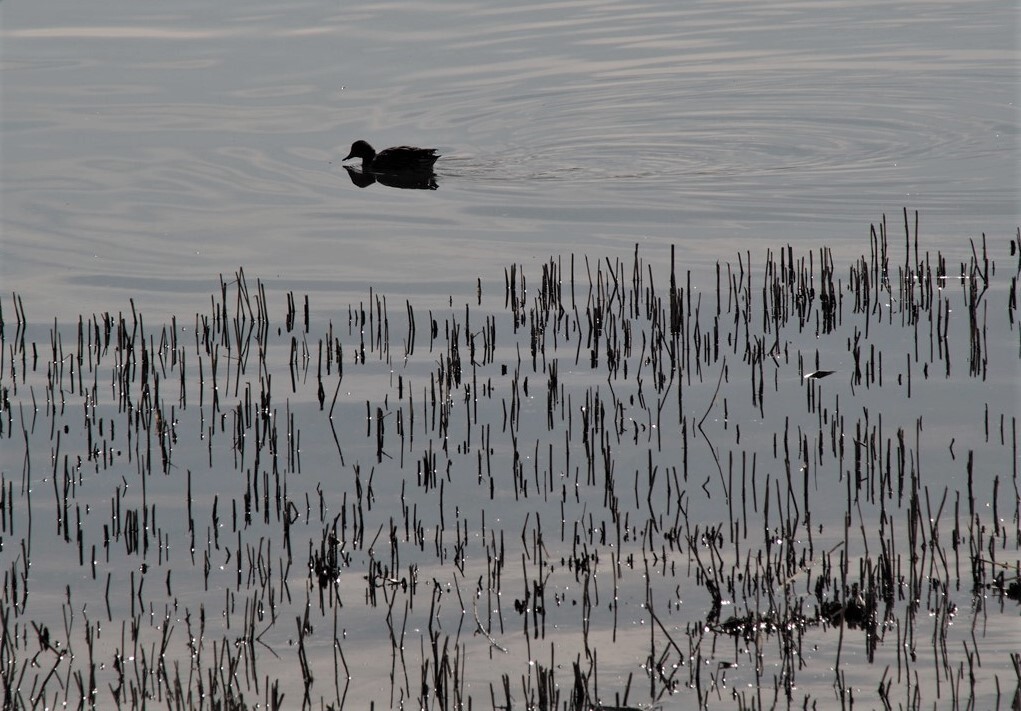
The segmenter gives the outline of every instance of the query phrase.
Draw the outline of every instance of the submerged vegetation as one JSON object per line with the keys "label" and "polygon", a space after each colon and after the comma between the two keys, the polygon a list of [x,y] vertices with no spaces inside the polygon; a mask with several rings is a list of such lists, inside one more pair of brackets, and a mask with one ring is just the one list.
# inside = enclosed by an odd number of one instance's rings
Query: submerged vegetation
{"label": "submerged vegetation", "polygon": [[283,316],[275,314],[265,284],[240,272],[222,282],[203,313],[155,327],[134,310],[83,316],[72,325],[31,321],[18,294],[0,301],[0,559],[3,569],[0,662],[4,707],[341,708],[633,709],[654,707],[801,708],[1018,708],[1021,704],[1021,499],[1018,472],[1021,232],[991,244],[976,238],[960,262],[927,251],[906,211],[902,236],[892,237],[884,220],[872,228],[865,255],[838,266],[829,249],[769,251],[757,268],[748,253],[706,275],[646,261],[636,247],[632,260],[549,259],[534,275],[508,266],[499,300],[479,280],[477,300],[424,311],[408,301],[396,308],[377,292],[341,311],[321,308],[295,293],[279,295]]}

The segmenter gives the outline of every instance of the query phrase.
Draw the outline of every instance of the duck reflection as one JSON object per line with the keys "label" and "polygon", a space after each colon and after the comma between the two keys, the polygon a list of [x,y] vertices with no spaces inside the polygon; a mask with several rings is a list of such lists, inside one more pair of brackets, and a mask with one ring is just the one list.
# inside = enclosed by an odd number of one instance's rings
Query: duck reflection
{"label": "duck reflection", "polygon": [[421,171],[406,171],[398,173],[384,173],[368,172],[349,166],[343,166],[347,172],[353,184],[360,188],[365,188],[377,182],[387,187],[403,189],[434,190],[439,189],[435,174],[431,170]]}

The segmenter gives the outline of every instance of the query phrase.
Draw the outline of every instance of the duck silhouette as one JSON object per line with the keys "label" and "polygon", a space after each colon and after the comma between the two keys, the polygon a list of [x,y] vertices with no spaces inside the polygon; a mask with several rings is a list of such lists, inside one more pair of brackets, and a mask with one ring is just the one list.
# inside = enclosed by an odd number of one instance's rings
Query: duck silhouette
{"label": "duck silhouette", "polygon": [[439,157],[435,149],[428,149],[409,146],[399,146],[385,149],[377,153],[367,141],[359,140],[352,144],[349,154],[342,160],[346,161],[355,158],[362,158],[362,172],[385,173],[431,172],[434,164]]}
{"label": "duck silhouette", "polygon": [[376,182],[389,187],[404,189],[421,189],[436,190],[438,187],[433,169],[433,165],[439,157],[435,150],[408,146],[399,146],[385,149],[377,153],[367,141],[359,140],[352,144],[349,154],[342,160],[346,161],[355,158],[360,158],[362,162],[360,170],[348,165],[344,166],[353,184],[363,189]]}

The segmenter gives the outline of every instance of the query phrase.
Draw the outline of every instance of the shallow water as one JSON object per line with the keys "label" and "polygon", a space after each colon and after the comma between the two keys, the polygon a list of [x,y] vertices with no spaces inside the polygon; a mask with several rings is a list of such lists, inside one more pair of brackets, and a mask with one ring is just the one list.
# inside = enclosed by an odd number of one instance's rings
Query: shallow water
{"label": "shallow water", "polygon": [[[1012,662],[1018,633],[1017,382],[1017,275],[1021,273],[1020,236],[1009,249],[944,274],[937,254],[907,275],[894,241],[852,265],[791,251],[759,265],[735,261],[721,267],[722,288],[645,261],[547,262],[541,274],[514,271],[505,291],[489,281],[473,300],[427,310],[375,293],[350,306],[315,303],[242,278],[215,290],[193,320],[161,325],[133,313],[93,316],[56,330],[9,321],[3,335],[0,508],[5,534],[4,626],[13,642],[0,650],[6,692],[17,702],[77,703],[83,688],[95,688],[97,701],[138,706],[142,699],[195,706],[200,695],[275,706],[270,689],[285,695],[282,707],[327,705],[451,708],[471,704],[577,708],[596,703],[648,707],[837,703],[951,699],[955,704],[1006,708],[1015,691]],[[860,619],[842,618],[860,596]],[[51,684],[50,667],[73,684]]]}
{"label": "shallow water", "polygon": [[[381,3],[366,7],[177,3],[171,8],[116,2],[0,5],[2,191],[0,273],[5,343],[3,366],[4,612],[21,645],[2,651],[20,675],[42,623],[75,652],[73,660],[44,650],[35,684],[57,663],[64,685],[46,687],[50,701],[76,698],[70,668],[88,674],[85,636],[97,628],[98,686],[108,703],[119,680],[164,695],[178,667],[153,671],[165,629],[181,675],[253,654],[220,688],[265,703],[267,678],[279,673],[289,706],[302,697],[299,639],[316,674],[310,702],[447,707],[416,675],[443,657],[430,648],[433,635],[464,663],[460,689],[478,706],[501,705],[505,672],[517,707],[551,669],[565,703],[578,661],[603,703],[750,706],[859,701],[880,707],[879,681],[893,679],[893,705],[941,702],[1010,707],[1018,607],[992,576],[1017,577],[1016,428],[1020,375],[1017,326],[1008,309],[1019,220],[1017,8],[1016,3],[612,3],[579,0],[525,5]],[[671,256],[692,305],[683,338],[695,354],[657,384],[651,353],[654,313],[607,309],[605,333],[632,334],[632,351],[604,342],[591,363],[590,276],[616,307],[632,284],[636,244],[643,287],[667,297]],[[766,320],[767,259],[789,243],[822,285],[821,259],[831,257],[843,289],[840,327],[819,335],[820,302],[804,327]],[[437,191],[355,186],[338,161],[353,140],[438,147]],[[830,604],[892,559],[896,597],[871,633],[819,615],[816,582]],[[864,315],[852,309],[851,267],[887,213],[892,281]],[[528,279],[520,304],[534,307],[551,257],[572,304],[553,326],[531,314],[515,328],[503,289],[505,270],[520,264]],[[918,312],[897,287],[897,269],[935,263],[946,256],[948,278],[917,276],[939,295]],[[348,556],[322,585],[307,567],[335,524]],[[984,300],[968,296],[977,276],[960,265],[981,254],[983,232],[997,269]],[[88,344],[106,311],[137,339],[94,351]],[[328,332],[340,340],[345,378],[326,372],[323,410],[316,387]],[[906,256],[903,207],[920,211],[919,252]],[[608,422],[585,451],[582,423],[598,401]],[[969,302],[989,328],[975,373]],[[466,379],[436,394],[457,343]],[[544,614],[514,608],[537,581],[545,584]],[[482,351],[491,318],[497,351],[469,368],[469,338]],[[712,575],[731,580],[714,619]],[[381,313],[387,316],[389,355],[372,338]],[[202,654],[187,645],[206,615]],[[506,551],[501,580],[490,578],[497,549]],[[742,303],[729,280],[751,273]],[[537,320],[548,352],[528,348]],[[411,353],[406,313],[410,303],[418,330]],[[261,340],[234,325],[269,324]],[[284,317],[289,292],[297,296],[295,323]],[[615,348],[629,372],[607,370]],[[803,375],[821,368],[837,372],[814,383]],[[440,476],[423,484],[431,452]],[[549,386],[555,360],[563,399]],[[31,592],[21,609],[12,581]],[[351,675],[336,674],[338,648]]]}

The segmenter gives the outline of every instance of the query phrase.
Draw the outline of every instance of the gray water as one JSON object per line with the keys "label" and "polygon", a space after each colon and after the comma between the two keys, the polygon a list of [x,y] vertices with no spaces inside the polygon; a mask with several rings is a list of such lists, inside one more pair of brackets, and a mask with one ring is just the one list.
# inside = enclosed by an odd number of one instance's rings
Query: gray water
{"label": "gray water", "polygon": [[[506,7],[497,3],[382,3],[353,8],[327,4],[175,3],[172,7],[117,3],[3,3],[3,234],[0,258],[4,290],[24,294],[37,318],[78,313],[71,305],[116,309],[129,297],[149,312],[190,311],[211,280],[240,266],[288,287],[360,294],[370,283],[412,294],[457,292],[478,277],[498,277],[506,265],[570,253],[624,254],[640,242],[651,260],[662,258],[671,243],[694,265],[789,243],[857,252],[870,222],[904,207],[921,212],[925,245],[940,249],[981,233],[1009,238],[1018,222],[1018,9],[1014,2],[923,3],[541,3]],[[411,143],[440,149],[437,192],[353,186],[338,161],[358,137],[379,147]]]}
{"label": "gray water", "polygon": [[[0,189],[0,307],[6,322],[0,464],[9,510],[1,552],[8,630],[26,641],[0,655],[20,675],[41,623],[75,653],[28,668],[19,691],[28,700],[53,663],[63,681],[46,687],[50,702],[75,701],[71,670],[87,669],[84,636],[96,628],[101,701],[110,704],[115,656],[135,666],[127,680],[161,690],[167,678],[139,671],[171,628],[169,654],[185,677],[200,607],[208,617],[202,664],[213,669],[212,643],[252,650],[259,668],[237,673],[247,703],[266,699],[250,681],[279,675],[289,707],[302,701],[295,618],[312,610],[306,645],[316,678],[310,703],[415,707],[433,624],[462,656],[472,706],[486,709],[506,672],[517,709],[540,664],[555,671],[565,701],[573,683],[571,662],[597,651],[602,704],[630,688],[629,705],[785,705],[782,678],[800,703],[883,705],[878,685],[893,678],[893,704],[1010,706],[1019,620],[1016,601],[973,587],[961,535],[984,543],[1017,578],[1016,418],[1021,400],[1017,322],[1007,308],[1018,261],[1019,11],[1016,2],[621,3],[578,1],[526,5],[382,3],[352,8],[325,3],[0,3]],[[786,583],[799,596],[844,554],[851,579],[889,541],[906,580],[916,533],[939,566],[928,568],[917,624],[905,580],[873,660],[862,633],[832,622],[806,628],[795,677],[774,629],[755,638],[728,637],[708,622],[711,600],[694,569],[692,540],[667,546],[662,531],[682,506],[692,531],[744,519],[743,535],[726,528],[720,568],[737,564],[774,531],[778,547],[809,556]],[[660,390],[639,337],[656,329],[634,315],[630,375],[609,374],[605,351],[590,367],[584,338],[590,277],[619,265],[630,284],[637,244],[643,283],[667,297],[671,250],[701,338],[723,325],[723,354],[688,363]],[[826,246],[844,290],[838,329],[763,323],[764,265],[787,245],[818,272]],[[514,328],[506,303],[504,270],[521,264],[531,306],[551,257],[577,280],[577,310],[533,367],[528,335],[536,317]],[[340,163],[353,140],[437,147],[436,191],[355,186]],[[624,423],[612,446],[617,492],[630,516],[623,545],[597,543],[611,521],[602,486],[587,486],[579,437],[588,396]],[[438,436],[430,385],[450,354],[449,326],[461,324],[461,357],[490,317],[497,326],[496,356],[451,390],[451,435]],[[849,271],[885,214],[890,218],[891,284],[871,313],[855,313]],[[348,539],[338,581],[319,587],[305,566],[332,519],[372,489],[365,531]],[[940,294],[918,321],[893,272],[906,262],[903,208],[919,212],[919,262],[946,256],[949,278],[918,276]],[[922,518],[903,500],[851,496],[857,456],[871,473],[893,451],[924,484]],[[246,315],[238,271],[257,303],[265,290],[269,330],[260,350],[229,328],[217,354],[198,344],[221,299],[230,318]],[[79,314],[101,325],[107,311],[145,339],[75,362]],[[975,372],[968,288],[980,278],[960,265],[981,254],[983,233],[997,270],[979,307],[989,368]],[[727,295],[727,275],[749,270],[753,337],[782,340],[783,354],[759,359],[743,351],[742,305]],[[243,522],[254,479],[281,484],[294,511]],[[532,639],[513,603],[548,575],[548,630]],[[123,522],[123,509],[150,510],[151,549],[132,551],[102,527]],[[325,333],[341,339],[345,376],[326,376],[325,417],[315,387]],[[381,307],[385,295],[391,352],[384,354],[349,309]],[[785,499],[765,510],[770,484],[780,487],[802,436],[813,452]],[[147,346],[163,389],[152,398],[124,357]],[[365,600],[372,564],[402,556],[380,604]],[[502,590],[486,577],[492,537],[506,533],[508,555]],[[549,363],[557,361],[565,398],[547,428]],[[860,337],[882,383],[854,381],[856,338]],[[735,595],[719,618],[773,612],[768,603]],[[436,452],[447,490],[420,486],[424,452]],[[681,683],[667,692],[649,662],[649,639]],[[260,420],[280,429],[279,463],[256,444]],[[565,562],[584,545],[600,560],[581,578]],[[531,488],[520,500],[510,477],[520,447]],[[411,507],[426,528],[424,549],[403,537]],[[293,514],[291,567],[283,568],[281,524]],[[970,456],[974,455],[979,515],[968,521]],[[9,592],[24,568],[30,593],[24,610]],[[524,423],[512,445],[506,412],[515,401]],[[256,604],[260,640],[240,639]],[[338,645],[351,673],[333,688]],[[297,294],[297,324],[284,325],[288,292]],[[578,588],[592,584],[598,601],[589,616]],[[754,373],[764,373],[766,407],[753,396]],[[415,348],[409,348],[407,303],[417,316]],[[174,316],[179,348],[160,342]],[[27,342],[15,330],[20,305],[28,322]],[[815,383],[803,375],[821,367],[837,373]],[[398,411],[405,419],[412,440],[396,437]],[[945,354],[937,328],[952,313]],[[770,527],[800,521],[792,538]],[[803,474],[811,515],[799,510]],[[82,566],[73,525],[85,534]],[[921,661],[902,656],[908,636]],[[386,422],[385,457],[374,438]],[[415,569],[417,592],[399,586]],[[579,491],[561,508],[561,486]],[[75,514],[60,510],[72,488]],[[662,630],[648,612],[651,589]]]}

